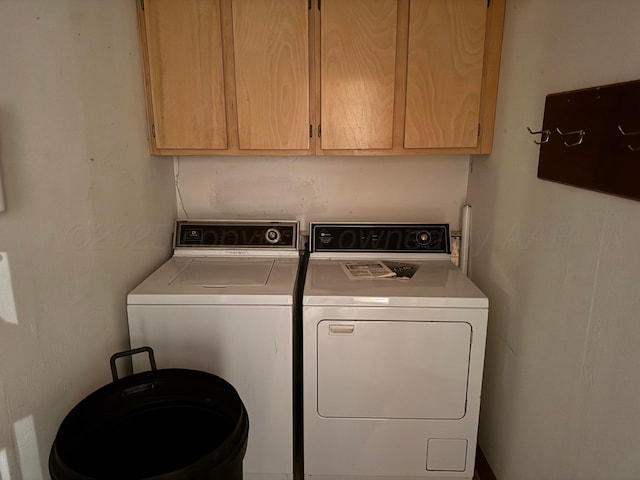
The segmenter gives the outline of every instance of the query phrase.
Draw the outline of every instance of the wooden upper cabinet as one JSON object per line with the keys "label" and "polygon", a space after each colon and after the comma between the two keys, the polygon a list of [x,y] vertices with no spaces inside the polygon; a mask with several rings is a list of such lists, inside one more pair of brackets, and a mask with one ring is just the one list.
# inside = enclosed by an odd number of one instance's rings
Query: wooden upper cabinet
{"label": "wooden upper cabinet", "polygon": [[309,105],[309,21],[308,4],[306,0],[232,0],[233,30],[239,149],[308,149],[310,116]]}
{"label": "wooden upper cabinet", "polygon": [[492,142],[505,5],[505,0],[291,0],[138,0],[138,8],[151,153],[168,155],[393,155],[490,153]]}
{"label": "wooden upper cabinet", "polygon": [[145,0],[140,19],[146,34],[143,38],[143,55],[146,63],[147,105],[151,118],[150,125],[155,134],[155,149],[227,149],[227,137],[220,9],[220,0]]}
{"label": "wooden upper cabinet", "polygon": [[388,149],[392,147],[397,28],[397,0],[322,0],[320,18],[320,116],[321,132],[320,141],[322,149]]}
{"label": "wooden upper cabinet", "polygon": [[410,4],[408,40],[407,83],[404,146],[408,148],[437,148],[476,147],[480,128],[480,106],[487,11],[487,0],[411,0]]}
{"label": "wooden upper cabinet", "polygon": [[138,0],[138,10],[144,66],[148,117],[152,153],[172,155],[179,154],[293,154],[302,155],[310,153],[310,75],[309,8],[307,0],[143,0]]}

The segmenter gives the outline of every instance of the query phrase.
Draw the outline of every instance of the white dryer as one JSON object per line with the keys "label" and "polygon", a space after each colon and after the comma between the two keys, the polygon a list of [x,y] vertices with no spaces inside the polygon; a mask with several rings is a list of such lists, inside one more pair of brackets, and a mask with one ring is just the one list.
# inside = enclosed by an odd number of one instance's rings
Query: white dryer
{"label": "white dryer", "polygon": [[[128,321],[132,348],[147,345],[154,349],[158,368],[187,368],[211,372],[229,381],[237,390],[248,412],[250,425],[247,450],[243,464],[244,478],[259,480],[289,480],[293,478],[293,375],[294,323],[297,317],[296,291],[299,263],[298,222],[244,222],[179,220],[176,227],[173,256],[128,295]],[[149,369],[142,361],[138,366],[134,359],[134,371]]]}
{"label": "white dryer", "polygon": [[449,226],[445,224],[366,224],[312,223],[310,235],[311,249],[303,295],[304,478],[313,480],[360,479],[469,479],[473,477],[488,309],[488,299],[450,260]]}

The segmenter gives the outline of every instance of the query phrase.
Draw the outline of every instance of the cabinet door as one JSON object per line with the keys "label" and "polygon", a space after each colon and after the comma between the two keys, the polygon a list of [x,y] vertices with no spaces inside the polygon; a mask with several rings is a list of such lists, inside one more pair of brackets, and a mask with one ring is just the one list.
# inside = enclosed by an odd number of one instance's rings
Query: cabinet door
{"label": "cabinet door", "polygon": [[233,30],[239,145],[240,149],[309,149],[309,21],[307,0],[233,0]]}
{"label": "cabinet door", "polygon": [[145,38],[147,50],[148,74],[155,131],[155,145],[157,149],[227,149],[227,140],[220,14],[220,0],[145,0],[144,9]]}
{"label": "cabinet door", "polygon": [[487,4],[487,0],[411,0],[410,5],[404,148],[473,147],[477,146],[479,125]]}
{"label": "cabinet door", "polygon": [[322,0],[320,26],[320,96],[321,133],[320,140],[322,149],[388,149],[392,147],[397,24],[397,0]]}

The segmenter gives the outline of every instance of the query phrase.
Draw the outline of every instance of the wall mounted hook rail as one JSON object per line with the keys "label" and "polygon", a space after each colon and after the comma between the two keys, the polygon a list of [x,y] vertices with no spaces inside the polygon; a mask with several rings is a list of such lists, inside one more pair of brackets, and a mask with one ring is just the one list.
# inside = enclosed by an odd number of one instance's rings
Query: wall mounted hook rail
{"label": "wall mounted hook rail", "polygon": [[527,125],[527,129],[531,135],[542,135],[540,141],[538,141],[534,140],[534,143],[538,145],[546,143],[550,140],[551,130],[547,129],[538,131],[534,131],[529,127]]}
{"label": "wall mounted hook rail", "polygon": [[551,138],[547,145],[539,148],[538,178],[572,186],[615,195],[640,201],[640,115],[640,78],[634,81],[548,94],[545,99],[544,113],[541,126],[552,130]]}
{"label": "wall mounted hook rail", "polygon": [[565,141],[563,143],[565,146],[570,147],[578,146],[578,145],[582,144],[586,131],[581,129],[582,130],[578,130],[569,132],[563,132],[558,128],[556,128],[557,133],[561,135],[561,136],[574,135],[578,135],[579,137],[577,141],[573,143],[569,143]]}

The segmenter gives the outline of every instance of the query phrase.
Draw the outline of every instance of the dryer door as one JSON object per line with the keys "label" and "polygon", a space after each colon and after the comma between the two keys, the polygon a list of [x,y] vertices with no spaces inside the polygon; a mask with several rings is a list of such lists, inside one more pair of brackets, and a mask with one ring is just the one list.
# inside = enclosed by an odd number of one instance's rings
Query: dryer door
{"label": "dryer door", "polygon": [[468,379],[472,326],[465,322],[410,321],[342,321],[324,320],[318,323],[318,414],[324,417],[348,418],[443,419],[461,419],[466,413]]}

